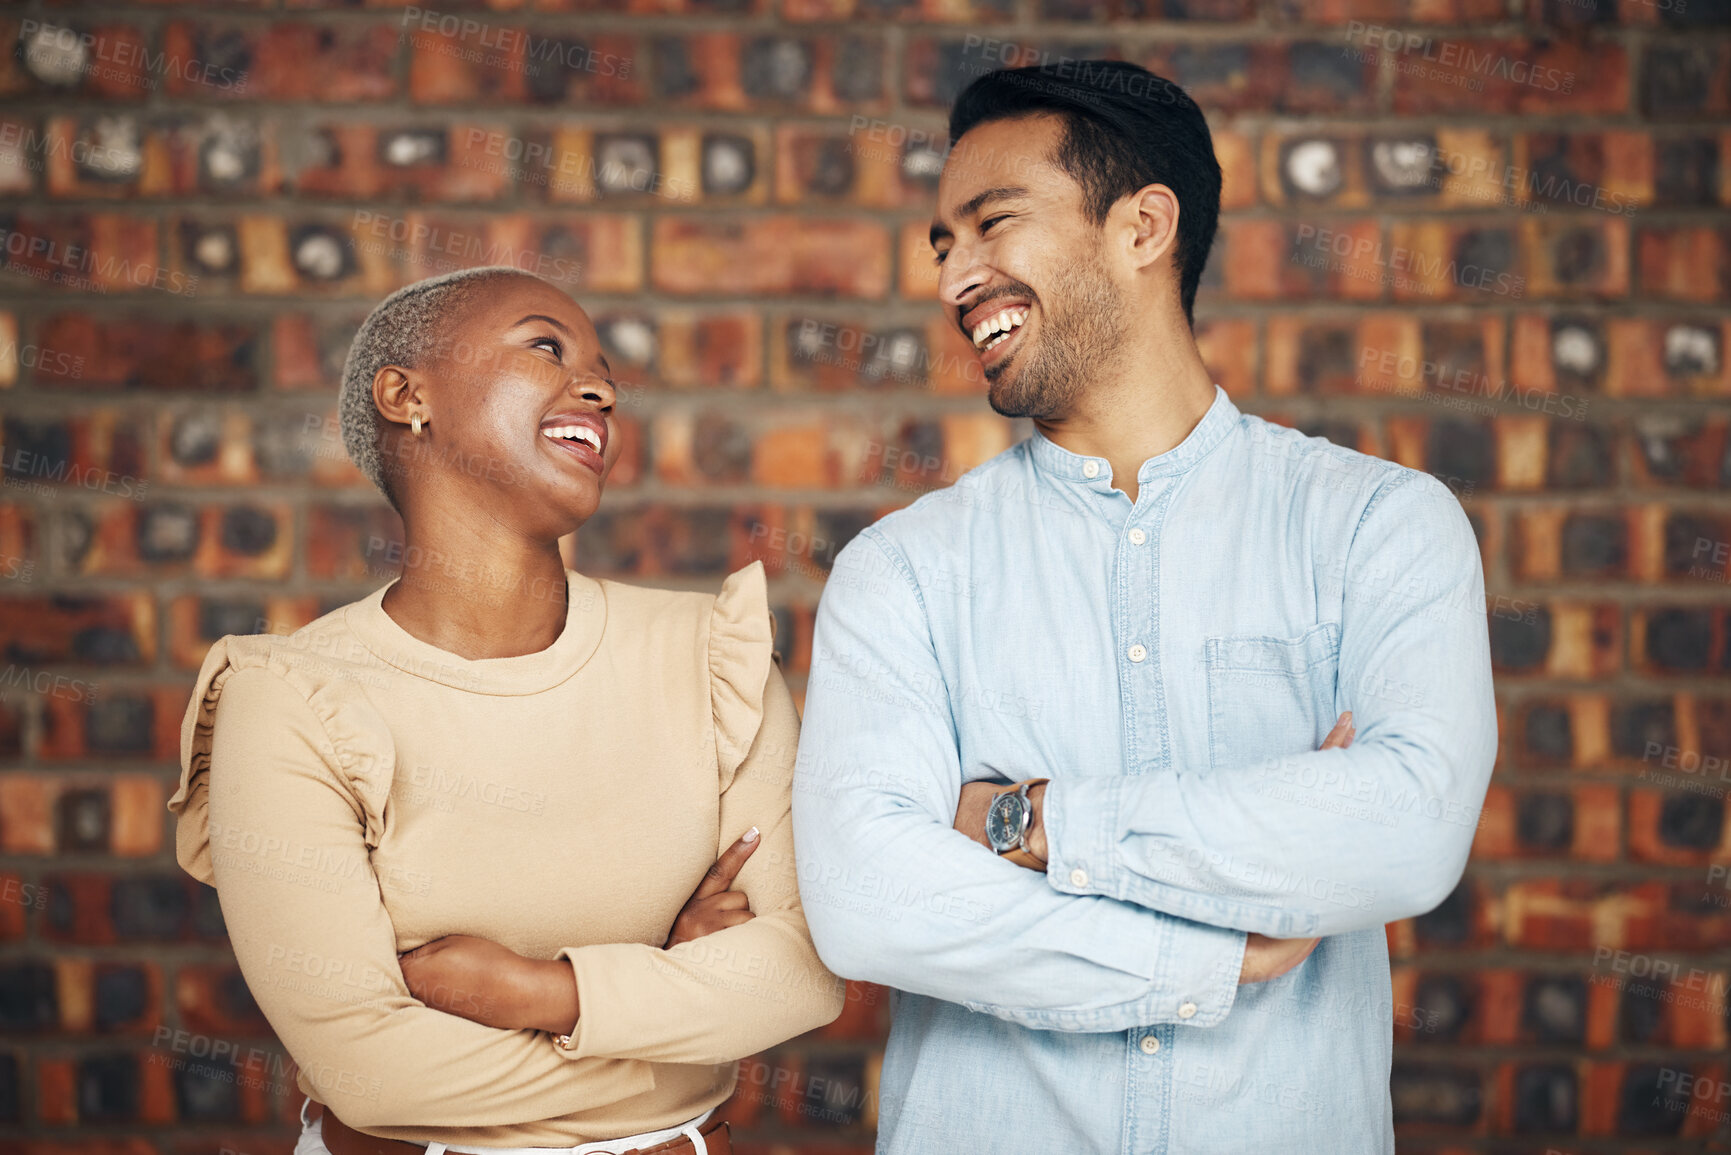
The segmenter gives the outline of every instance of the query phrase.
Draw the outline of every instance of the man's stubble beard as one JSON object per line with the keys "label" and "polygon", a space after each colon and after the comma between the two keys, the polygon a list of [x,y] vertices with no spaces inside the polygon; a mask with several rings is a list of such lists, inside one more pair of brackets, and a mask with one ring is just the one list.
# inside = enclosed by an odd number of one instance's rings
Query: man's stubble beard
{"label": "man's stubble beard", "polygon": [[1041,295],[1044,323],[1040,339],[1030,352],[1014,354],[1010,361],[987,371],[989,405],[1002,416],[1049,420],[1067,415],[1077,399],[1117,356],[1124,342],[1129,326],[1120,295],[1096,260],[1091,267],[1066,270],[1057,276],[1050,292]]}

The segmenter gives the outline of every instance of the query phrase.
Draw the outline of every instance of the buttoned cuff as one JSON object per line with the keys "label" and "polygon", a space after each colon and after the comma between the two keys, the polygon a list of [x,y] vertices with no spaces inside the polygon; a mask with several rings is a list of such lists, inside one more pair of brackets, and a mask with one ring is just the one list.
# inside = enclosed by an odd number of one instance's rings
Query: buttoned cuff
{"label": "buttoned cuff", "polygon": [[[1046,840],[1048,881],[1055,889],[1067,894],[1099,894],[1119,897],[1109,885],[1114,871],[1114,824],[1117,808],[1113,779],[1081,780],[1051,779],[1043,792],[1041,820]],[[1071,807],[1076,795],[1083,795],[1080,806]]]}
{"label": "buttoned cuff", "polygon": [[1161,988],[1171,1004],[1160,1016],[1181,1026],[1210,1027],[1223,1021],[1235,1003],[1248,936],[1242,932],[1225,930],[1168,916],[1169,940],[1162,956]]}

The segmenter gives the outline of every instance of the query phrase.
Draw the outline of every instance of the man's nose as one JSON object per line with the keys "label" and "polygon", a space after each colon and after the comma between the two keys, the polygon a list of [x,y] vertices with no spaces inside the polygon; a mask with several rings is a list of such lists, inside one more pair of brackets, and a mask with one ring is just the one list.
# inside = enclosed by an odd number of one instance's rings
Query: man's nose
{"label": "man's nose", "polygon": [[967,300],[985,286],[987,278],[985,269],[968,248],[958,245],[950,250],[940,268],[939,287],[939,299],[943,304],[959,310],[963,308]]}

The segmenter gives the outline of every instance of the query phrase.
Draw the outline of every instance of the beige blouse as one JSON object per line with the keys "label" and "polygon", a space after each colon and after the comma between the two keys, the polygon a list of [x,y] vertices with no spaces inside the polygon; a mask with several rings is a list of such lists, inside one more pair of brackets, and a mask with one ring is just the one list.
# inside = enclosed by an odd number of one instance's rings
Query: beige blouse
{"label": "beige blouse", "polygon": [[[817,959],[799,903],[789,817],[798,717],[773,655],[763,567],[756,563],[728,577],[719,595],[657,591],[567,573],[567,622],[552,647],[523,656],[468,661],[411,636],[381,608],[385,587],[286,636],[225,636],[208,652],[181,727],[182,782],[167,806],[178,817],[177,859],[191,875],[216,887],[234,951],[252,994],[300,1069],[299,1087],[353,1126],[387,1138],[494,1146],[572,1145],[676,1125],[727,1099],[735,1084],[736,1060],[835,1019],[845,988]],[[453,932],[481,936],[533,958],[569,960],[582,1004],[569,1050],[541,1031],[488,1028],[410,997],[396,955]],[[673,920],[717,855],[755,823],[764,838],[733,884],[750,898],[753,920],[663,951]]]}

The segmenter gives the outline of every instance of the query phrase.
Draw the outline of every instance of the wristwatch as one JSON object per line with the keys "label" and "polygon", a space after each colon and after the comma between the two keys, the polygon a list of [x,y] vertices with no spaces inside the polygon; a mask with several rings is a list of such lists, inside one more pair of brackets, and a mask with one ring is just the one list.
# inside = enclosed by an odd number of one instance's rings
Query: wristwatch
{"label": "wristwatch", "polygon": [[993,851],[1019,866],[1044,871],[1047,863],[1033,854],[1028,845],[1027,836],[1033,822],[1033,805],[1028,795],[1033,786],[1048,782],[1047,778],[1037,778],[1003,788],[992,800],[985,819],[985,833],[988,844]]}

